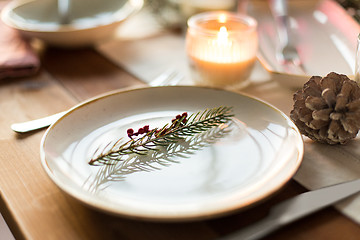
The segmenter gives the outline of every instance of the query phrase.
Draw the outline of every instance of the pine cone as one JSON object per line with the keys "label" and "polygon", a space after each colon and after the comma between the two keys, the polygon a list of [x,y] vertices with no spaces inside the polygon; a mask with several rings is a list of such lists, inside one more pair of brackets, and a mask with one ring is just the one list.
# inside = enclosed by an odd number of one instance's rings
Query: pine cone
{"label": "pine cone", "polygon": [[332,72],[323,78],[316,76],[311,77],[308,82],[304,84],[303,88],[297,91],[293,96],[294,104],[293,109],[290,114],[291,119],[295,122],[301,133],[316,141],[331,144],[345,144],[351,139],[355,138],[360,128],[360,88],[356,82],[349,79],[346,75],[342,75]]}

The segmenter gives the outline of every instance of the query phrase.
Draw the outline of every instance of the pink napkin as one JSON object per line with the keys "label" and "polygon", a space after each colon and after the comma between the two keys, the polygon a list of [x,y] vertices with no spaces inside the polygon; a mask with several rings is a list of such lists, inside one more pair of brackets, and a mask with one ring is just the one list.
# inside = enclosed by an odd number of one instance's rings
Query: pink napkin
{"label": "pink napkin", "polygon": [[[21,37],[19,33],[15,30],[7,26],[0,20],[0,79],[19,77],[23,77],[33,75],[39,70],[40,66],[40,61],[37,55],[26,40]],[[4,5],[2,2],[0,5],[0,11]]]}

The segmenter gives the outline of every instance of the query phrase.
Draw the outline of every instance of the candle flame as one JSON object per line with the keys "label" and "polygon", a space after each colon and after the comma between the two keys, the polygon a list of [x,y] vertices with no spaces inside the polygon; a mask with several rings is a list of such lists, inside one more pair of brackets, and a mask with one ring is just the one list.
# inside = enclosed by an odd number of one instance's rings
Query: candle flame
{"label": "candle flame", "polygon": [[228,37],[229,35],[226,27],[224,26],[222,26],[219,31],[217,35],[217,40],[218,44],[223,45],[228,44]]}

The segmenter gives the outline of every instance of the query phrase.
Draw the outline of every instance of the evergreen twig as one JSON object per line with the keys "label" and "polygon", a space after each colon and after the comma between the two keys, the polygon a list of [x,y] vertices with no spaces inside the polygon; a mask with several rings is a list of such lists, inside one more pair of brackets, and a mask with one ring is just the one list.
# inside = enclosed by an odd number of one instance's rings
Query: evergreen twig
{"label": "evergreen twig", "polygon": [[230,124],[223,127],[214,128],[200,134],[197,134],[183,141],[180,141],[176,143],[172,143],[166,148],[159,150],[150,150],[148,155],[143,155],[133,154],[126,157],[121,161],[112,161],[107,164],[102,166],[95,176],[94,180],[90,185],[89,189],[95,192],[107,188],[109,183],[125,180],[127,176],[139,172],[145,172],[156,171],[168,166],[179,163],[176,157],[187,158],[196,153],[196,152],[217,142],[221,138],[227,135],[231,130]]}
{"label": "evergreen twig", "polygon": [[216,127],[229,121],[232,116],[233,116],[231,107],[216,107],[218,108],[208,109],[193,114],[187,119],[183,116],[175,121],[173,121],[171,125],[167,124],[161,128],[156,128],[147,132],[144,135],[137,138],[132,138],[124,143],[122,143],[122,139],[120,139],[112,145],[110,149],[92,158],[89,162],[90,165],[99,165],[114,164],[114,161],[119,161],[123,160],[123,156],[132,154],[143,155],[147,155],[151,151],[157,151],[159,146],[167,147],[176,142],[206,131],[212,128]]}

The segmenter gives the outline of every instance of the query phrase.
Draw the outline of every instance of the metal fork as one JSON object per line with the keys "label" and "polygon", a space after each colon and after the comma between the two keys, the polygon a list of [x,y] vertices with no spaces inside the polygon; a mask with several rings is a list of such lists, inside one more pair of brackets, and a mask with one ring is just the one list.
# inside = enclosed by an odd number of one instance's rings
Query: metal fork
{"label": "metal fork", "polygon": [[[42,118],[29,121],[20,123],[15,123],[11,125],[11,129],[16,132],[19,133],[23,133],[30,132],[32,131],[41,129],[49,126],[65,114],[68,111],[64,111],[59,113],[58,113]],[[185,76],[179,73],[174,70],[170,69],[161,74],[153,80],[148,83],[151,87],[158,86],[166,86],[175,85],[181,81],[184,77]]]}
{"label": "metal fork", "polygon": [[70,22],[70,15],[70,0],[58,0],[57,3],[59,18],[59,23],[62,24],[69,24]]}
{"label": "metal fork", "polygon": [[[270,0],[270,5],[272,14],[273,14],[278,31],[279,38],[280,42],[279,49],[276,54],[276,56],[280,64],[284,67],[285,71],[292,74],[297,73],[305,74],[306,72],[305,68],[301,60],[292,37],[290,27],[290,19],[288,15],[287,4],[286,0]],[[294,65],[297,68],[293,68]]]}
{"label": "metal fork", "polygon": [[173,69],[168,69],[157,77],[148,83],[150,87],[151,86],[153,87],[158,86],[170,86],[177,85],[184,77],[184,75],[180,73]]}

